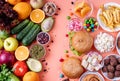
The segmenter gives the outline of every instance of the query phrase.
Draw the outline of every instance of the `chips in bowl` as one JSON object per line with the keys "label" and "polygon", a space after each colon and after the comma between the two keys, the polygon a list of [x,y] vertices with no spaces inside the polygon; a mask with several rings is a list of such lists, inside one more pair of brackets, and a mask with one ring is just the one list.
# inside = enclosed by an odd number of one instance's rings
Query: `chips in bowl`
{"label": "chips in bowl", "polygon": [[107,3],[103,5],[102,5],[98,11],[97,15],[97,19],[101,27],[105,30],[111,32],[119,31],[120,29],[120,5],[116,3],[112,2],[108,3]]}

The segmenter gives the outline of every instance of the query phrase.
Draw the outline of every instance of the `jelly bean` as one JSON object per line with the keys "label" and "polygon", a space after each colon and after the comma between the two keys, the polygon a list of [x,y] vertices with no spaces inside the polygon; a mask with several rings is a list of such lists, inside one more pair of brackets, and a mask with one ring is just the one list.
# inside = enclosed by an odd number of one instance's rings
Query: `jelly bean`
{"label": "jelly bean", "polygon": [[85,26],[86,26],[86,24],[82,25]]}
{"label": "jelly bean", "polygon": [[88,27],[84,26],[85,29]]}
{"label": "jelly bean", "polygon": [[94,24],[98,26],[98,23],[97,22]]}
{"label": "jelly bean", "polygon": [[92,29],[92,32],[94,32],[94,29]]}
{"label": "jelly bean", "polygon": [[88,27],[87,29],[88,33],[90,30]]}
{"label": "jelly bean", "polygon": [[90,24],[86,24],[86,26],[90,26]]}
{"label": "jelly bean", "polygon": [[85,20],[86,23],[90,21],[89,20]]}
{"label": "jelly bean", "polygon": [[91,27],[94,27],[94,24],[91,24]]}
{"label": "jelly bean", "polygon": [[93,32],[97,29],[98,25],[98,21],[97,23],[96,19],[92,18],[89,18],[85,20],[84,23],[84,29],[89,32]]}
{"label": "jelly bean", "polygon": [[62,74],[60,74],[60,78],[63,78],[65,76]]}

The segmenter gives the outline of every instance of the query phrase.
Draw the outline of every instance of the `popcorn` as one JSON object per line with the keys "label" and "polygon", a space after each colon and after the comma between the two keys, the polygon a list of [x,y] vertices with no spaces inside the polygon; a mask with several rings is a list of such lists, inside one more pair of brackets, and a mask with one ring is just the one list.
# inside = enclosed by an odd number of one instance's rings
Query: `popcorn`
{"label": "popcorn", "polygon": [[102,53],[104,52],[108,52],[113,49],[114,45],[114,38],[110,35],[106,33],[100,32],[97,36],[94,42],[95,46],[96,49]]}

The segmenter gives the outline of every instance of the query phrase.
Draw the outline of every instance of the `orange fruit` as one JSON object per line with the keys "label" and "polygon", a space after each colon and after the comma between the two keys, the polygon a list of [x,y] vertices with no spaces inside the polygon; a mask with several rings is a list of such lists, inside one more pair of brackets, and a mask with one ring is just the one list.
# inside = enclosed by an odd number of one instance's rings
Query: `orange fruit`
{"label": "orange fruit", "polygon": [[32,11],[30,15],[31,22],[32,21],[35,23],[39,23],[43,21],[45,17],[45,14],[43,10],[39,9],[36,9]]}
{"label": "orange fruit", "polygon": [[40,81],[39,76],[36,72],[30,71],[26,73],[23,77],[23,81]]}
{"label": "orange fruit", "polygon": [[22,1],[20,0],[7,0],[8,3],[12,5],[16,5],[18,3]]}
{"label": "orange fruit", "polygon": [[29,56],[29,52],[28,47],[24,46],[20,46],[16,49],[15,54],[16,59],[21,61],[26,60]]}
{"label": "orange fruit", "polygon": [[23,20],[27,18],[30,14],[32,10],[31,5],[29,3],[25,2],[20,2],[14,6],[13,9],[14,10],[18,13],[19,19]]}

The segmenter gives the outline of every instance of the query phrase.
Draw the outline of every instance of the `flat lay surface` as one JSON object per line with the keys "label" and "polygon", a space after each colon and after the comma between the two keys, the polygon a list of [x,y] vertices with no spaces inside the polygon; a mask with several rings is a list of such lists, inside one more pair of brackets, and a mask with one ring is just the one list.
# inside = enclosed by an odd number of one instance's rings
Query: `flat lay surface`
{"label": "flat lay surface", "polygon": [[[115,80],[120,81],[120,41],[120,13],[119,15],[120,9],[120,0],[46,0],[43,5],[43,0],[38,0],[39,5],[32,0],[16,0],[14,3],[13,0],[6,0],[6,3],[0,3],[0,6],[2,6],[0,13],[0,53],[0,71],[4,78],[0,77],[0,80],[5,81],[9,78],[13,79],[16,81],[74,81],[111,81]],[[9,31],[7,33],[1,30],[5,28]],[[10,22],[5,22],[10,19]],[[3,71],[7,69],[7,71]],[[24,7],[25,4],[25,10]]]}

